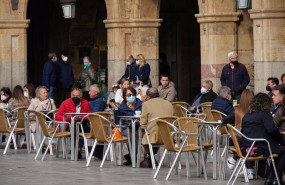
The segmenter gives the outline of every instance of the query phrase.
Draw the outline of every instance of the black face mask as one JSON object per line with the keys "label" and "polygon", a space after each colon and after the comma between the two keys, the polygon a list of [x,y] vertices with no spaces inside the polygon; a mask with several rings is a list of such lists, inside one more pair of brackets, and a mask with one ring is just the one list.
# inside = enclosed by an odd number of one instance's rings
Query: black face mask
{"label": "black face mask", "polygon": [[238,63],[238,61],[232,61],[232,64],[237,65]]}
{"label": "black face mask", "polygon": [[271,87],[267,85],[266,88],[267,91],[271,91]]}
{"label": "black face mask", "polygon": [[79,104],[81,99],[77,97],[73,97],[72,100],[75,105],[78,105]]}

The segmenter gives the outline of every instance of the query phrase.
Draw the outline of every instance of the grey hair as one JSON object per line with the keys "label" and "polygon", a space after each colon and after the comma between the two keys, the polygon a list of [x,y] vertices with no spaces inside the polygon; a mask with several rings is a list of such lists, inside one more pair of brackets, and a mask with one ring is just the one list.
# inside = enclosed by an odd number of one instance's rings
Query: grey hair
{"label": "grey hair", "polygon": [[237,54],[237,53],[233,51],[231,52],[229,52],[228,55],[228,60],[230,60],[231,56],[235,54],[236,56]]}
{"label": "grey hair", "polygon": [[72,88],[71,93],[72,96],[73,91],[79,91],[82,97],[83,93],[82,95],[82,90],[78,88],[74,87],[76,88]]}
{"label": "grey hair", "polygon": [[208,88],[209,86],[212,90],[213,86],[213,82],[210,80],[206,80],[201,83],[204,83],[208,85]]}
{"label": "grey hair", "polygon": [[36,89],[36,97],[39,98],[41,93],[41,91],[42,89],[46,89],[47,91],[47,87],[43,86],[38,86]]}
{"label": "grey hair", "polygon": [[218,94],[220,97],[224,97],[226,95],[231,94],[231,89],[229,87],[225,86],[221,86],[218,90]]}
{"label": "grey hair", "polygon": [[141,96],[142,96],[146,95],[147,89],[148,91],[148,86],[144,85],[144,87],[143,85],[140,89],[141,94],[142,92]]}
{"label": "grey hair", "polygon": [[82,61],[87,60],[91,63],[90,57],[88,56],[86,56],[82,59],[84,60]]}
{"label": "grey hair", "polygon": [[89,87],[94,91],[97,91],[99,94],[101,91],[101,89],[98,84],[94,84]]}

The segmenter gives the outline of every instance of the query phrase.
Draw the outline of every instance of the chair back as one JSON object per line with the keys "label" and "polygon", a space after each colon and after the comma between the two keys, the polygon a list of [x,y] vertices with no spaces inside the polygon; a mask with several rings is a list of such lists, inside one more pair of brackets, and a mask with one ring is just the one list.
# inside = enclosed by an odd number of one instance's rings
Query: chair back
{"label": "chair back", "polygon": [[203,112],[204,113],[207,115],[207,121],[214,121],[213,117],[211,113],[211,108],[212,102],[207,102],[203,103],[200,105]]}
{"label": "chair back", "polygon": [[239,145],[238,140],[236,136],[236,134],[234,130],[232,125],[228,124],[227,123],[227,128],[229,129],[227,129],[229,133],[230,134],[235,147],[237,155],[241,158],[244,159],[244,157],[242,153]]}
{"label": "chair back", "polygon": [[[218,122],[216,121],[221,121],[223,118],[221,112],[216,110],[211,110],[211,113],[213,117],[214,121]],[[220,126],[219,129],[220,133],[223,134],[228,134],[228,132],[226,126]]]}
{"label": "chair back", "polygon": [[183,108],[183,107],[186,108],[188,108],[186,107],[190,105],[189,104],[185,102],[172,102],[173,109],[174,113],[173,115],[179,117],[186,117],[186,112]]}
{"label": "chair back", "polygon": [[49,137],[51,137],[50,132],[49,134],[45,119],[42,113],[37,111],[35,111],[35,113],[37,117],[39,123],[43,132],[44,136]]}
{"label": "chair back", "polygon": [[[96,114],[97,114],[101,116],[102,116],[108,120],[112,121],[110,120],[112,120],[112,114],[110,112],[106,112],[100,111],[102,112],[96,112]],[[91,131],[93,128],[90,123],[90,129],[91,137],[94,138],[95,138],[95,132],[91,133],[93,132]],[[104,131],[107,133],[108,132],[108,128],[110,128],[105,125],[104,127]]]}
{"label": "chair back", "polygon": [[[198,118],[190,117],[182,117],[184,118],[180,118],[176,121],[178,122],[179,130],[183,131],[188,134],[197,134],[197,125],[193,122],[198,122],[199,120]],[[192,144],[197,145],[197,135],[195,136],[189,136],[187,140],[188,144]]]}
{"label": "chair back", "polygon": [[[0,110],[0,132],[8,132],[8,125],[6,115],[3,109],[1,107]],[[0,139],[2,139],[1,137]]]}
{"label": "chair back", "polygon": [[159,130],[160,136],[166,149],[169,151],[176,151],[176,149],[173,137],[171,134],[174,130],[172,126],[169,124],[172,124],[164,120],[159,119],[158,118],[157,123]]}
{"label": "chair back", "polygon": [[197,115],[197,118],[201,120],[206,120],[207,116],[205,113],[201,113]]}
{"label": "chair back", "polygon": [[104,119],[105,117],[99,114],[95,113],[90,113],[92,114],[88,114],[88,118],[90,122],[90,132],[92,137],[96,138],[98,142],[108,142],[108,138],[106,130],[107,127],[107,130],[110,126],[109,120],[108,119],[106,120]]}
{"label": "chair back", "polygon": [[19,107],[17,111],[17,118],[18,122],[17,124],[17,128],[25,128],[25,122],[26,120],[25,115],[25,111],[29,108],[26,106],[24,107]]}

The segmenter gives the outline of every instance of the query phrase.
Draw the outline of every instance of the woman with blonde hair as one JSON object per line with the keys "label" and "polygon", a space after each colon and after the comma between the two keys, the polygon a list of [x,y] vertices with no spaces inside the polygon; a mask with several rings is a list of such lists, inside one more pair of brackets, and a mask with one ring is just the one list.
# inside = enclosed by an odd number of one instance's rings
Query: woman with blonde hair
{"label": "woman with blonde hair", "polygon": [[136,64],[139,66],[139,70],[137,80],[135,83],[142,85],[142,86],[145,85],[151,86],[149,75],[150,75],[150,65],[147,63],[146,62],[144,55],[140,54],[139,53],[136,57],[137,61],[136,59]]}

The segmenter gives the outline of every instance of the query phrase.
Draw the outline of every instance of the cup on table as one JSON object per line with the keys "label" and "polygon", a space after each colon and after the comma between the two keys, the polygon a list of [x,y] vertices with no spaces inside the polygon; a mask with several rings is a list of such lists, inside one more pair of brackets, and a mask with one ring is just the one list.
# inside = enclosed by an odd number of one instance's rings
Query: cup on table
{"label": "cup on table", "polygon": [[142,115],[141,114],[141,111],[135,111],[135,115],[138,116]]}
{"label": "cup on table", "polygon": [[233,106],[235,106],[239,103],[238,102],[237,100],[233,100]]}

